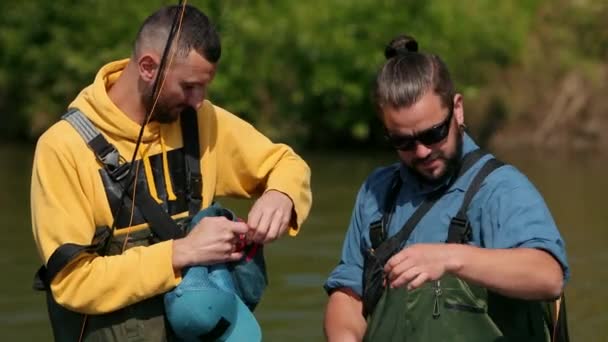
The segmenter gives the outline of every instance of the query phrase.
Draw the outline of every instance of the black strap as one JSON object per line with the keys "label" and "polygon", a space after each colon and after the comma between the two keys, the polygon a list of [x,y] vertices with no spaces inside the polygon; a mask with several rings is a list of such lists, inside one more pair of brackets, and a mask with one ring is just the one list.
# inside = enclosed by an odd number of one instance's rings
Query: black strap
{"label": "black strap", "polygon": [[380,244],[386,240],[389,225],[392,219],[392,216],[395,210],[397,197],[402,187],[402,180],[400,176],[400,168],[397,166],[393,172],[392,180],[388,190],[383,209],[383,214],[380,220],[372,222],[370,225],[369,232],[372,249],[376,249]]}
{"label": "black strap", "polygon": [[470,223],[466,214],[471,201],[474,196],[478,191],[486,177],[496,169],[504,165],[504,163],[494,158],[487,161],[478,172],[470,184],[464,196],[464,198],[460,208],[456,215],[451,220],[448,232],[447,243],[466,243],[470,240],[471,228]]}
{"label": "black strap", "polygon": [[197,114],[195,110],[189,107],[181,113],[181,126],[183,138],[183,147],[185,154],[185,160],[187,176],[187,183],[186,188],[188,192],[189,214],[194,215],[201,209],[202,201],[202,194],[203,182],[200,167],[200,151],[198,131]]}
{"label": "black strap", "polygon": [[[107,140],[82,112],[75,108],[71,108],[62,118],[69,122],[82,137],[113,180],[117,184],[123,189],[127,189],[127,197],[133,198],[133,192],[132,179],[127,178],[129,166],[120,156],[116,148],[111,144]],[[193,215],[200,210],[202,199],[202,176],[200,170],[200,160],[197,117],[196,110],[185,110],[182,114],[182,125],[183,145],[188,176],[188,187],[189,214]],[[183,236],[183,232],[163,207],[151,197],[145,180],[139,180],[135,192],[135,204],[156,236],[162,240],[174,239]],[[70,243],[63,244],[56,249],[47,262],[46,268],[44,264],[37,272],[34,278],[34,289],[41,290],[48,289],[53,278],[72,260],[79,254],[83,252],[99,252],[100,242],[95,242],[99,239],[94,238],[92,245],[81,245]],[[107,244],[112,236],[107,236],[102,243]]]}
{"label": "black strap", "polygon": [[379,231],[377,222],[372,223],[370,227],[370,240],[377,256],[382,260],[389,257],[396,251],[405,240],[406,242],[413,230],[419,222],[446,191],[480,159],[488,153],[480,148],[465,155],[462,160],[461,165],[456,176],[445,186],[429,195],[410,217],[399,232],[395,235],[387,240],[384,238],[387,234],[391,216],[395,209],[397,196],[401,188],[402,183],[398,168],[396,171],[385,204],[383,217],[380,227],[381,234],[376,233]]}
{"label": "black strap", "polygon": [[84,252],[92,253],[96,253],[102,249],[109,240],[112,231],[106,226],[96,229],[93,241],[90,245],[81,245],[73,243],[67,243],[60,246],[54,251],[47,262],[46,266],[41,266],[36,273],[34,277],[33,288],[35,290],[46,290],[50,288],[50,284],[53,278],[72,260],[78,255]]}
{"label": "black strap", "polygon": [[120,155],[117,149],[110,143],[106,139],[93,124],[81,111],[76,108],[70,108],[61,118],[70,123],[73,127],[80,135],[94,153],[97,159],[113,180],[117,182],[123,180],[127,175],[129,170],[129,166]]}
{"label": "black strap", "polygon": [[552,328],[552,340],[556,342],[569,342],[569,334],[567,321],[566,310],[566,306],[565,295],[566,294],[562,293],[559,308],[556,313],[558,318],[557,322],[552,322],[551,326]]}
{"label": "black strap", "polygon": [[212,330],[202,335],[198,336],[198,341],[205,342],[216,341],[230,328],[231,324],[228,320],[221,316],[217,323]]}
{"label": "black strap", "polygon": [[[370,224],[370,238],[372,242],[372,249],[364,254],[363,283],[363,314],[366,318],[373,311],[385,288],[385,275],[383,269],[388,259],[400,250],[403,243],[407,241],[412,232],[420,221],[453,184],[463,175],[481,158],[488,153],[481,150],[477,150],[466,155],[463,160],[457,174],[448,184],[429,195],[410,217],[398,233],[384,241],[374,241],[372,229],[376,230],[375,239],[380,240],[377,231],[382,229],[381,220]],[[490,158],[481,168],[467,190],[461,210],[466,214],[466,210],[472,198],[479,188],[484,178],[494,169],[499,166],[495,160]],[[395,203],[386,203],[384,207],[394,211]],[[398,197],[394,194],[388,194],[387,201],[394,200]],[[398,194],[399,187],[389,190]],[[397,171],[394,177],[401,178]],[[465,227],[470,228],[467,221]]]}
{"label": "black strap", "polygon": [[[135,198],[135,204],[149,225],[152,231],[162,240],[174,239],[183,235],[177,225],[163,207],[159,204],[150,196],[147,184],[144,180],[138,180],[134,196],[133,193],[132,179],[126,178],[126,174],[129,168],[127,162],[119,163],[123,160],[115,147],[105,139],[103,135],[85,115],[77,109],[73,108],[63,117],[66,121],[70,122],[86,142],[97,158],[108,172],[115,183],[119,183],[127,193],[131,199]],[[184,149],[189,145],[199,145],[184,141]],[[116,172],[122,169],[127,170],[124,172]],[[190,135],[183,134],[185,137]]]}
{"label": "black strap", "polygon": [[[150,196],[146,181],[138,182],[135,195],[132,193],[133,187],[130,179],[126,179],[122,173],[116,170],[124,169],[128,170],[127,163],[118,164],[120,157],[116,148],[108,142],[105,138],[83,113],[74,108],[63,116],[78,131],[115,182],[120,184],[126,191],[131,199],[135,198],[135,203],[142,215],[149,224],[152,231],[162,240],[167,240],[177,238],[183,235],[180,229],[163,207]],[[200,171],[200,159],[198,133],[197,113],[193,108],[189,107],[181,113],[181,124],[183,139],[183,147],[185,154],[185,160],[188,176],[188,186],[189,211],[190,215],[199,211],[202,200],[202,177]],[[118,177],[114,177],[113,173],[117,173]]]}
{"label": "black strap", "polygon": [[71,243],[67,243],[60,246],[55,250],[49,259],[46,266],[41,266],[36,273],[34,277],[33,290],[46,290],[50,288],[50,284],[52,280],[59,272],[62,269],[74,258],[81,253],[89,251],[94,248],[90,245],[79,245]]}
{"label": "black strap", "polygon": [[146,182],[142,180],[135,188],[135,196],[133,196],[133,186],[126,186],[128,197],[134,198],[137,207],[146,221],[148,222],[150,228],[156,236],[163,241],[182,237],[183,233],[180,229],[177,224],[164,209],[164,208],[153,199],[148,190]]}

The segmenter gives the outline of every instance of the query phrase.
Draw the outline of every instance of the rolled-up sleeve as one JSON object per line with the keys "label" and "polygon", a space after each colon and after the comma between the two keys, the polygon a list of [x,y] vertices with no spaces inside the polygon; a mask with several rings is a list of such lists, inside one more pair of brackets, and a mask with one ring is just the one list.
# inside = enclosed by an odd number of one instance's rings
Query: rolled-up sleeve
{"label": "rolled-up sleeve", "polygon": [[489,215],[485,216],[482,228],[491,245],[485,247],[494,248],[534,248],[543,250],[551,254],[561,265],[564,275],[564,281],[569,279],[570,273],[565,250],[565,243],[543,198],[531,182],[522,174],[509,167],[504,171],[512,173],[509,182],[492,193],[486,204],[489,209]]}
{"label": "rolled-up sleeve", "polygon": [[344,242],[339,263],[329,276],[324,286],[328,294],[334,289],[343,288],[349,288],[361,297],[362,295],[362,277],[363,273],[362,236],[365,222],[364,222],[362,213],[364,204],[365,190],[365,185],[361,187],[358,194]]}

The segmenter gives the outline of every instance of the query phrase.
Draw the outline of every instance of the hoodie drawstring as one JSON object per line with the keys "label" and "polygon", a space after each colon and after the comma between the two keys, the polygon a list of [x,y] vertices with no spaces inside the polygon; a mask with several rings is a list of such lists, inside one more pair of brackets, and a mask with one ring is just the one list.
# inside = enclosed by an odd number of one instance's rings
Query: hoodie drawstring
{"label": "hoodie drawstring", "polygon": [[[154,179],[151,164],[149,158],[147,154],[149,150],[151,145],[150,145],[143,149],[140,150],[141,157],[144,165],[144,170],[150,193],[157,203],[161,204],[162,200],[158,197],[158,193]],[[173,189],[168,163],[167,153],[163,135],[162,134],[162,128],[161,130],[160,138],[161,152],[162,150],[161,156],[163,168],[163,175],[165,182],[166,189],[168,200],[173,201],[177,199]]]}
{"label": "hoodie drawstring", "polygon": [[177,198],[173,190],[172,184],[171,175],[169,171],[168,161],[165,143],[164,142],[164,137],[162,133],[162,125],[161,128],[160,133],[160,138],[162,154],[163,171],[168,199],[172,201],[176,200]]}

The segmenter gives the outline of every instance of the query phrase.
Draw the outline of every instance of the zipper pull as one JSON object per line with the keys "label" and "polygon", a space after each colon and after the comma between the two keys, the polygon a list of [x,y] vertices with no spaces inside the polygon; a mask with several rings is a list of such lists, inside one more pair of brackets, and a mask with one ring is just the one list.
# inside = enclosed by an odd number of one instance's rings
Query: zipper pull
{"label": "zipper pull", "polygon": [[435,320],[436,319],[440,317],[439,304],[439,299],[442,294],[442,288],[441,290],[440,280],[435,281],[434,289],[434,293],[435,297],[433,311],[432,316]]}

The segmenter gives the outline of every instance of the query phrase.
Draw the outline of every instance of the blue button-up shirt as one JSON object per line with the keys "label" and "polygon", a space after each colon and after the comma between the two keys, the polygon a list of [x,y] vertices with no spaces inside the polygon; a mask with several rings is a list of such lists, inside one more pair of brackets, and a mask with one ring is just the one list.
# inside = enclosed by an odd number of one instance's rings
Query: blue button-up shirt
{"label": "blue button-up shirt", "polygon": [[[531,182],[513,166],[506,165],[489,174],[468,207],[467,216],[472,226],[472,237],[470,244],[486,248],[536,248],[544,250],[553,255],[563,268],[565,281],[569,276],[564,242],[542,197]],[[326,291],[344,287],[351,289],[362,297],[363,252],[371,247],[369,232],[370,223],[380,220],[391,181],[398,167],[403,183],[396,200],[396,208],[388,227],[388,236],[395,235],[423,201],[428,194],[437,188],[420,183],[406,167],[399,163],[375,170],[360,188],[345,239],[339,264],[331,273],[325,284]],[[460,208],[466,191],[472,180],[484,163],[492,155],[486,155],[461,176],[421,220],[406,242],[405,246],[417,243],[441,243],[446,241],[449,224]],[[462,155],[479,148],[466,133],[463,139]]]}

